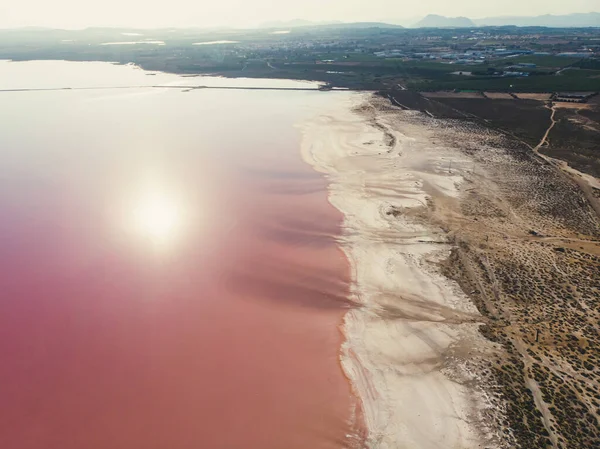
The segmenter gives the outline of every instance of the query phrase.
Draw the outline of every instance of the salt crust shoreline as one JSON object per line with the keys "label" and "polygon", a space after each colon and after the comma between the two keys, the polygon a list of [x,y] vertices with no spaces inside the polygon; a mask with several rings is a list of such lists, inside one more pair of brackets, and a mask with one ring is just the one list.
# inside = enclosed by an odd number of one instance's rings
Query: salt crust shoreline
{"label": "salt crust shoreline", "polygon": [[347,313],[343,326],[346,341],[342,347],[341,364],[362,404],[362,416],[367,430],[366,447],[374,449],[460,449],[500,447],[494,429],[485,421],[494,405],[487,392],[480,362],[499,349],[480,335],[477,328],[484,319],[457,285],[440,274],[437,264],[448,256],[451,247],[446,241],[444,232],[423,219],[432,197],[454,202],[460,193],[461,172],[470,162],[458,151],[433,142],[426,130],[428,118],[420,120],[418,111],[385,111],[384,100],[370,94],[354,93],[332,101],[332,108],[300,126],[303,135],[302,154],[305,161],[327,176],[330,182],[329,201],[344,214],[343,236],[340,242],[352,268],[352,299],[360,305]]}

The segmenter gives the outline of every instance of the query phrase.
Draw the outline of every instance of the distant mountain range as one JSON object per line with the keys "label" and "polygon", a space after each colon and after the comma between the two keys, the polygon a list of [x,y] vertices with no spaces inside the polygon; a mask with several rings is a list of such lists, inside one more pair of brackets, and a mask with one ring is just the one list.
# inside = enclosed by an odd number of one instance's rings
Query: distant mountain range
{"label": "distant mountain range", "polygon": [[266,22],[260,25],[259,28],[264,29],[279,29],[284,30],[288,29],[317,27],[324,28],[404,28],[400,25],[380,22],[355,22],[347,23],[339,21],[316,22],[305,20],[291,20],[289,21],[278,21]]}
{"label": "distant mountain range", "polygon": [[600,27],[600,13],[591,12],[589,13],[580,13],[565,15],[543,15],[531,17],[520,16],[510,17],[494,17],[474,20],[474,23],[479,26],[500,26],[504,25],[527,26],[558,27]]}
{"label": "distant mountain range", "polygon": [[449,17],[433,14],[428,15],[420,20],[413,19],[395,20],[390,20],[391,23],[375,22],[353,23],[346,23],[339,21],[332,21],[320,22],[304,20],[276,21],[263,23],[258,27],[265,29],[289,29],[305,27],[324,27],[333,28],[372,27],[387,28],[398,27],[402,25],[412,28],[471,28],[489,26],[552,27],[558,28],[579,27],[600,27],[600,13],[596,12],[578,13],[565,15],[515,16],[504,16],[473,19],[466,17]]}
{"label": "distant mountain range", "polygon": [[477,25],[470,19],[466,17],[448,17],[432,14],[430,14],[418,22],[413,26],[416,28],[463,28],[476,27]]}
{"label": "distant mountain range", "polygon": [[600,27],[600,13],[592,12],[588,13],[580,13],[565,15],[516,16],[496,17],[492,17],[480,19],[470,19],[466,17],[448,17],[432,14],[427,16],[412,26],[415,28],[465,28],[483,26],[514,26],[529,27],[533,26],[548,27]]}

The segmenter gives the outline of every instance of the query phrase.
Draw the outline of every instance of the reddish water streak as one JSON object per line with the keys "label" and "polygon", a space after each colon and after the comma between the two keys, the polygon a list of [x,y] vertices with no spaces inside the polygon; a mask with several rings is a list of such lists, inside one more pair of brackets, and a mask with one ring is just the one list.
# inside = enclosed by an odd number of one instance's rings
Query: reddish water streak
{"label": "reddish water streak", "polygon": [[187,172],[185,158],[175,170],[186,189],[200,189],[211,198],[210,223],[187,235],[175,250],[165,255],[130,243],[106,231],[103,209],[93,202],[95,181],[75,177],[32,186],[0,197],[4,218],[0,225],[2,249],[0,256],[0,447],[14,449],[237,449],[298,449],[343,448],[353,400],[339,365],[340,321],[347,306],[349,266],[334,240],[340,231],[341,216],[326,200],[326,181],[300,160],[297,140],[265,152],[258,162],[248,156],[233,167],[216,162],[209,186]]}

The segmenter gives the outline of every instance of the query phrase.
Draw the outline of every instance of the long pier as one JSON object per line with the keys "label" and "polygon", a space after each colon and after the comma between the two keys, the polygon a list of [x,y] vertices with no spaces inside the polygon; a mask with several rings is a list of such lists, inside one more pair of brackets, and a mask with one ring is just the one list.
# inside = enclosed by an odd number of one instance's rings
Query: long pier
{"label": "long pier", "polygon": [[215,89],[238,90],[264,90],[287,91],[326,91],[339,90],[341,89],[336,89],[316,87],[262,87],[254,86],[256,87],[248,86],[151,86],[158,88],[179,88],[192,90],[203,89]]}
{"label": "long pier", "polygon": [[0,89],[0,92],[29,92],[52,91],[66,91],[89,90],[131,89],[146,89],[150,88],[161,89],[201,90],[206,89],[235,90],[257,90],[280,91],[346,91],[349,89],[337,88],[309,87],[270,87],[248,86],[210,86],[200,85],[196,86],[174,85],[139,85],[137,86],[110,86],[88,87],[67,87],[45,88],[24,88]]}

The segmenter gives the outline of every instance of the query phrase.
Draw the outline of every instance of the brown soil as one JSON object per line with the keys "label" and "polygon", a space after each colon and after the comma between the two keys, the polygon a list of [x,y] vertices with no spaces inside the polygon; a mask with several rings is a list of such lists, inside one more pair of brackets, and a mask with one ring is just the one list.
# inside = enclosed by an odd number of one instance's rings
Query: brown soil
{"label": "brown soil", "polygon": [[562,102],[558,102],[554,104],[556,108],[571,109],[582,110],[587,109],[591,109],[592,105],[591,104],[583,103],[574,103]]}
{"label": "brown soil", "polygon": [[423,95],[428,98],[466,98],[470,99],[474,98],[478,98],[480,99],[485,97],[479,92],[462,92],[442,91],[437,92],[424,92]]}
{"label": "brown soil", "polygon": [[543,101],[549,101],[552,95],[551,93],[517,93],[516,95],[519,99],[534,100]]}
{"label": "brown soil", "polygon": [[[438,120],[420,116],[432,130],[434,140],[461,150],[470,160],[467,169],[458,167],[465,179],[459,201],[445,197],[432,197],[425,218],[446,231],[448,240],[454,243],[454,249],[443,267],[445,274],[459,283],[465,293],[469,295],[488,321],[480,330],[487,338],[503,346],[505,352],[495,360],[490,360],[487,369],[499,386],[507,418],[502,426],[515,437],[520,447],[566,449],[600,447],[600,289],[600,219],[573,178],[554,164],[542,158],[520,139],[492,130],[479,120]],[[511,120],[522,120],[531,113],[537,118],[535,130],[526,130],[539,143],[550,122],[548,108],[529,105],[519,109],[512,106],[523,102],[510,101],[513,118],[505,107],[486,113],[486,106],[503,100],[469,100],[479,114],[494,117],[506,124]],[[458,99],[442,103],[463,108]]]}
{"label": "brown soil", "polygon": [[501,99],[512,100],[516,99],[512,95],[507,93],[493,92],[485,92],[484,94],[486,98],[493,99]]}
{"label": "brown soil", "polygon": [[592,103],[588,104],[567,104],[571,107],[564,108],[564,104],[555,103],[556,113],[555,118],[557,122],[548,137],[548,144],[539,150],[544,154],[564,161],[579,171],[600,178],[600,107]]}

